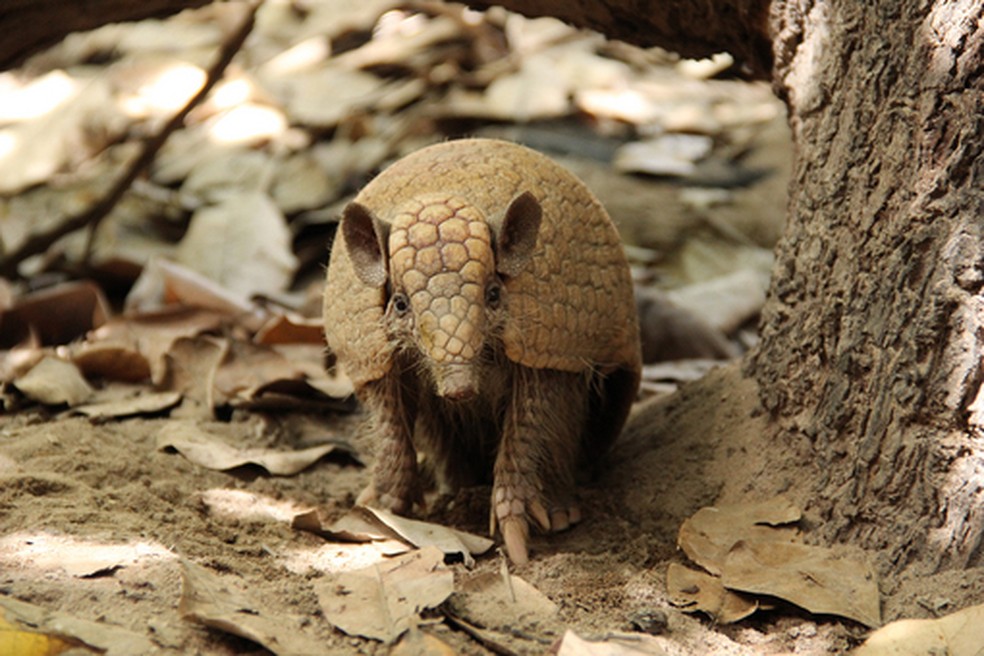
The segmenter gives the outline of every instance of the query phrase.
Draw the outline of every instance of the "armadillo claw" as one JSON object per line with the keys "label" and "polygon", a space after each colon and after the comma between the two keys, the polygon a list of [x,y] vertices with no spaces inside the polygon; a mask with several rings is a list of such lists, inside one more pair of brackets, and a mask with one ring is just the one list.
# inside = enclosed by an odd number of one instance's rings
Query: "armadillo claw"
{"label": "armadillo claw", "polygon": [[528,551],[527,547],[528,531],[528,526],[526,520],[518,516],[510,516],[500,520],[500,525],[507,554],[510,560],[517,565],[522,565],[528,563]]}

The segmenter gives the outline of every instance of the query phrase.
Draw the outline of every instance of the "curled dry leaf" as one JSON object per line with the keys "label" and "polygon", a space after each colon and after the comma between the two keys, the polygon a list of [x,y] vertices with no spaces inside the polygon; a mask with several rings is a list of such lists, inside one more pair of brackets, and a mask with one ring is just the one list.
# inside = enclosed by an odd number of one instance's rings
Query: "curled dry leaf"
{"label": "curled dry leaf", "polygon": [[194,463],[209,469],[224,471],[247,465],[257,465],[273,475],[286,476],[295,474],[310,466],[328,454],[341,450],[348,452],[348,447],[337,443],[320,445],[295,451],[280,451],[271,449],[255,448],[239,449],[228,444],[216,435],[209,432],[193,421],[172,421],[163,426],[157,437],[157,450],[173,449]]}
{"label": "curled dry leaf", "polygon": [[639,318],[643,360],[647,363],[696,359],[728,359],[739,355],[737,348],[729,342],[724,333],[705,322],[700,315],[678,305],[664,292],[654,289],[636,289],[636,300]]}
{"label": "curled dry leaf", "polygon": [[453,573],[443,564],[444,554],[436,548],[429,547],[363,569],[337,574],[314,585],[326,618],[340,630],[350,635],[359,635],[390,644],[419,622],[419,613],[425,609],[440,606],[454,591]]}
{"label": "curled dry leaf", "polygon": [[8,308],[0,305],[0,325],[4,326],[0,340],[0,349],[11,347],[23,341],[33,332],[44,346],[66,344],[82,336],[105,323],[110,314],[109,304],[100,288],[92,282],[82,281],[61,284],[13,299]]}
{"label": "curled dry leaf", "polygon": [[296,516],[291,524],[296,528],[315,532],[329,539],[360,542],[396,539],[416,548],[433,547],[438,548],[447,556],[460,557],[468,568],[474,565],[474,556],[487,552],[495,543],[490,539],[436,524],[402,517],[386,511],[357,505],[342,517],[326,527],[322,523],[319,512],[313,511]]}
{"label": "curled dry leaf", "polygon": [[473,555],[485,554],[494,544],[493,540],[436,524],[400,516],[388,511],[374,508],[364,508],[382,524],[392,530],[399,539],[419,548],[431,546],[438,548],[446,555],[461,555],[467,567],[474,566]]}
{"label": "curled dry leaf", "polygon": [[262,646],[279,656],[298,656],[323,653],[323,645],[313,636],[308,635],[303,631],[304,618],[264,612],[263,604],[248,597],[240,588],[241,584],[230,577],[220,577],[201,566],[186,560],[182,560],[182,591],[178,609],[183,618],[210,627],[248,639]]}
{"label": "curled dry leaf", "polygon": [[180,392],[183,398],[183,404],[176,411],[177,416],[207,419],[214,417],[214,408],[226,399],[217,398],[215,383],[216,373],[229,349],[229,340],[202,335],[193,337],[180,337],[173,342],[164,357],[167,372],[163,387],[172,391]]}
{"label": "curled dry leaf", "polygon": [[677,563],[670,563],[667,572],[667,590],[670,603],[687,612],[703,612],[719,623],[726,624],[736,622],[747,617],[763,606],[753,599],[726,589],[719,577],[685,567]]}
{"label": "curled dry leaf", "polygon": [[[105,349],[111,352],[116,348],[126,360],[133,357],[127,353],[138,352],[147,362],[151,373],[151,381],[156,385],[164,384],[168,369],[167,355],[177,339],[195,337],[205,332],[218,330],[225,319],[221,313],[193,308],[172,306],[166,310],[149,313],[136,313],[114,318],[88,335],[87,341],[74,350],[73,359],[81,358],[83,368],[89,364],[86,354],[90,349],[98,351]],[[96,354],[94,365],[98,371],[103,365],[103,355]],[[120,373],[113,369],[111,373]]]}
{"label": "curled dry leaf", "polygon": [[33,400],[46,405],[62,405],[75,406],[85,402],[92,396],[93,391],[75,365],[52,356],[46,356],[25,374],[15,380],[14,384],[24,395]]}
{"label": "curled dry leaf", "polygon": [[116,344],[83,342],[72,354],[72,361],[86,377],[135,383],[149,379],[151,375],[151,368],[150,363],[145,355],[130,347]]}
{"label": "curled dry leaf", "polygon": [[131,389],[127,397],[108,400],[103,394],[97,393],[95,402],[84,404],[73,408],[73,412],[95,419],[123,418],[139,415],[156,414],[169,409],[181,402],[182,396],[177,392],[164,392],[156,393],[139,391],[134,394]]}

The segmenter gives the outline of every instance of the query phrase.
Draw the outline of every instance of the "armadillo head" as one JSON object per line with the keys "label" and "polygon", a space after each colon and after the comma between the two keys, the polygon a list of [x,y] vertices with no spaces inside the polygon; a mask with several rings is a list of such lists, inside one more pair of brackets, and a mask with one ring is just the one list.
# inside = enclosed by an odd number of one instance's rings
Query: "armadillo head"
{"label": "armadillo head", "polygon": [[435,384],[437,395],[455,400],[465,400],[478,395],[480,383],[478,363],[505,304],[503,280],[521,272],[531,260],[541,219],[540,205],[530,193],[517,195],[502,216],[489,221],[482,211],[464,200],[448,194],[424,195],[400,208],[389,224],[376,219],[367,208],[355,202],[347,206],[341,228],[354,268],[361,281],[372,286],[389,285],[385,318],[394,337],[417,352]]}

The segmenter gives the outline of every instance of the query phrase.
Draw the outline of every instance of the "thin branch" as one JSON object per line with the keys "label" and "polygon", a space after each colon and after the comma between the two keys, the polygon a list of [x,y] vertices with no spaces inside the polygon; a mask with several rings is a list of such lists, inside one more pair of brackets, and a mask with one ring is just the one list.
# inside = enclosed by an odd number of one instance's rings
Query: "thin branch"
{"label": "thin branch", "polygon": [[85,251],[87,260],[90,252],[95,231],[102,219],[111,212],[137,177],[147,169],[160,149],[172,133],[182,125],[187,116],[207,95],[224,74],[226,69],[253,29],[258,2],[252,2],[247,5],[246,14],[241,24],[222,45],[216,60],[207,72],[207,78],[201,89],[155,134],[145,140],[141,151],[128,166],[124,172],[103,197],[90,207],[46,231],[31,236],[0,263],[0,276],[11,278],[18,276],[18,265],[30,256],[43,252],[61,238],[77,230],[91,226],[91,230]]}

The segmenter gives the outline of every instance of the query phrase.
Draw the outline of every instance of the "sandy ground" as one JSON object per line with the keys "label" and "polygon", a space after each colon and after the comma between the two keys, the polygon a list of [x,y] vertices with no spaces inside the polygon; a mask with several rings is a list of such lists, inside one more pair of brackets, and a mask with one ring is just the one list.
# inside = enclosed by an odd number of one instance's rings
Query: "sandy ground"
{"label": "sandy ground", "polygon": [[[149,637],[160,653],[191,654],[267,653],[253,642],[183,620],[177,606],[181,593],[180,559],[191,560],[244,590],[267,614],[317,640],[325,653],[382,653],[382,644],[336,632],[323,616],[313,587],[345,547],[293,528],[261,508],[320,507],[331,518],[343,514],[367,479],[367,470],[346,459],[326,458],[294,477],[274,477],[247,469],[225,474],[200,468],[180,455],[155,449],[156,434],[172,419],[144,419],[95,424],[84,418],[26,413],[0,418],[0,593],[82,618],[121,626]],[[706,380],[639,412],[611,455],[601,480],[581,489],[586,520],[566,533],[533,539],[533,561],[512,570],[559,604],[559,625],[595,639],[632,630],[646,619],[665,653],[704,654],[844,653],[862,640],[868,630],[853,622],[813,617],[787,605],[729,626],[717,626],[701,616],[690,616],[669,605],[664,581],[668,563],[686,561],[675,545],[680,523],[699,508],[794,475],[798,467],[791,449],[787,467],[764,469],[763,418],[755,416],[755,390],[730,368],[713,371]],[[942,615],[983,597],[980,571],[934,576],[904,576],[882,582],[885,617]],[[289,434],[290,417],[272,416],[214,424],[211,428],[244,444],[288,447],[281,435]],[[469,490],[438,520],[481,533],[487,518],[486,490]],[[462,653],[491,653],[464,633],[436,620],[424,628]],[[352,437],[356,417],[324,418],[328,434]],[[548,628],[528,642],[530,653],[543,653],[559,636]],[[502,557],[493,552],[477,560],[476,571],[498,571]],[[461,564],[455,564],[456,578],[470,575]]]}

